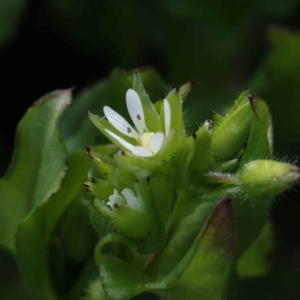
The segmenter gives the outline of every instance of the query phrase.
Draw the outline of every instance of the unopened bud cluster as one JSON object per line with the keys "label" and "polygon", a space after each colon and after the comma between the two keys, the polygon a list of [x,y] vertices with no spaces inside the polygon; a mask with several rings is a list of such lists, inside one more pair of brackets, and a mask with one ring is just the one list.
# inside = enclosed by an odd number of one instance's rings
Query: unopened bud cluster
{"label": "unopened bud cluster", "polygon": [[206,120],[194,134],[187,134],[184,125],[182,106],[183,100],[191,90],[192,82],[188,83],[177,89],[171,90],[165,98],[153,103],[144,89],[140,76],[135,73],[132,88],[128,90],[125,96],[129,115],[132,120],[127,120],[107,105],[103,109],[104,117],[89,113],[89,117],[96,127],[111,141],[113,145],[88,148],[88,152],[92,165],[89,175],[90,181],[85,182],[85,187],[91,195],[93,207],[108,224],[110,230],[128,240],[141,253],[150,254],[162,248],[170,231],[175,227],[178,219],[186,215],[200,202],[210,202],[214,204],[226,196],[238,197],[252,201],[269,201],[293,185],[299,178],[299,168],[289,164],[273,161],[270,136],[271,126],[268,106],[263,100],[255,97],[247,90],[243,91],[231,109],[223,116],[213,111],[211,120]]}

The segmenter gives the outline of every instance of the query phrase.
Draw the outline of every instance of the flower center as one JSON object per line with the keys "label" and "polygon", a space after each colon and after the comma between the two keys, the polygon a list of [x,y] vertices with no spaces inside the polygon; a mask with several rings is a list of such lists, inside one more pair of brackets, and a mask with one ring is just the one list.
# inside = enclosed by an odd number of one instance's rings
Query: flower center
{"label": "flower center", "polygon": [[152,132],[146,132],[141,135],[140,140],[141,146],[142,146],[150,150],[151,150],[151,142],[154,135],[154,133]]}

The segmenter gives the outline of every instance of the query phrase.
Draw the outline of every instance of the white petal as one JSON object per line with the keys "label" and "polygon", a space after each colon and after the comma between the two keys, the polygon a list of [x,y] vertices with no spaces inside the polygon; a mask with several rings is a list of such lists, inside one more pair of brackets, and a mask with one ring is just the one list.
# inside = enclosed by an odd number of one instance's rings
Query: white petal
{"label": "white petal", "polygon": [[135,147],[129,143],[114,133],[106,129],[105,130],[106,132],[115,139],[123,146],[127,149],[131,151],[133,151],[131,150]]}
{"label": "white petal", "polygon": [[139,200],[131,189],[127,188],[125,188],[122,192],[122,194],[125,198],[127,201],[127,205],[132,208],[136,210],[142,211],[143,209],[143,203]]}
{"label": "white petal", "polygon": [[132,137],[136,138],[139,136],[135,129],[119,114],[108,106],[104,106],[103,110],[106,117],[111,124],[112,125],[118,130],[122,133],[130,137]]}
{"label": "white petal", "polygon": [[121,205],[125,205],[126,203],[125,199],[121,196],[118,193],[116,189],[114,189],[114,194],[109,196],[109,202],[107,202],[107,206],[108,205],[112,208],[116,208],[116,204],[117,206]]}
{"label": "white petal", "polygon": [[138,94],[132,89],[129,89],[126,94],[126,101],[129,114],[137,129],[140,134],[143,134],[145,129],[145,124],[144,113],[140,98]]}
{"label": "white petal", "polygon": [[171,112],[170,105],[167,99],[164,99],[164,111],[165,127],[165,133],[167,137],[170,131],[171,119]]}
{"label": "white petal", "polygon": [[144,147],[138,146],[133,146],[132,150],[131,148],[132,153],[138,156],[144,157],[148,157],[153,156],[153,153],[148,149]]}
{"label": "white petal", "polygon": [[152,139],[151,144],[151,148],[154,154],[158,153],[158,152],[160,149],[162,145],[164,138],[164,134],[160,132],[156,132],[158,133],[155,133]]}

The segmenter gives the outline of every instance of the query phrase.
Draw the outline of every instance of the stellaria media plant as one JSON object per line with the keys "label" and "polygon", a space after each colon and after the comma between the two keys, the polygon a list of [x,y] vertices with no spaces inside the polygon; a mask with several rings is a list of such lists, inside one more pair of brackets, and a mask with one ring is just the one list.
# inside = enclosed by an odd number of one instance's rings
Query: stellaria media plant
{"label": "stellaria media plant", "polygon": [[[60,91],[49,94],[30,108],[18,127],[18,142],[12,167],[0,186],[2,201],[6,200],[0,238],[3,246],[16,257],[21,272],[37,299],[77,299],[83,295],[87,300],[114,299],[126,300],[144,292],[153,292],[163,299],[201,299],[205,300],[234,299],[234,291],[240,278],[255,273],[247,264],[251,251],[255,251],[256,240],[272,229],[267,221],[273,199],[296,183],[299,178],[299,169],[292,164],[272,160],[272,131],[268,105],[245,89],[224,116],[212,111],[212,120],[206,120],[192,135],[185,129],[182,105],[194,85],[191,81],[163,95],[158,92],[164,85],[153,69],[139,73],[115,71],[110,78],[81,95],[65,117],[63,130],[68,153],[59,135],[58,122],[63,111],[71,99],[71,91]],[[67,265],[74,261],[81,266],[80,272],[70,282]],[[88,107],[90,120],[101,132],[96,132],[82,115]],[[160,94],[161,98],[150,99],[144,87],[142,77],[153,95]],[[269,270],[267,266],[261,265],[259,277]],[[90,142],[85,154],[82,145]]]}

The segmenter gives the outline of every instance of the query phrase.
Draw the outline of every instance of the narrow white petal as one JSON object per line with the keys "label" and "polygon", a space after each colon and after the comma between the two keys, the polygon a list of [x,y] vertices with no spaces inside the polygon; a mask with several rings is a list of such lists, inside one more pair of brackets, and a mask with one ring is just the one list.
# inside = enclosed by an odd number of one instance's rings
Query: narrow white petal
{"label": "narrow white petal", "polygon": [[171,112],[170,105],[167,99],[164,99],[164,111],[165,127],[165,133],[167,137],[169,133],[170,132],[171,120]]}
{"label": "narrow white petal", "polygon": [[164,138],[164,134],[160,132],[156,132],[158,133],[155,133],[152,139],[151,144],[151,148],[154,154],[158,153],[158,152],[160,149],[162,145]]}
{"label": "narrow white petal", "polygon": [[118,130],[122,133],[130,137],[132,137],[136,138],[139,136],[135,129],[119,114],[108,106],[104,106],[103,110],[106,117],[111,124],[112,125]]}
{"label": "narrow white petal", "polygon": [[126,205],[126,202],[124,198],[118,194],[117,190],[115,188],[114,190],[114,194],[109,196],[109,202],[107,202],[107,205],[111,207],[112,209],[115,208],[116,208],[121,205]]}
{"label": "narrow white petal", "polygon": [[133,209],[141,211],[143,210],[143,203],[139,200],[131,189],[127,188],[125,188],[122,192],[122,194],[125,198],[127,202],[127,205]]}
{"label": "narrow white petal", "polygon": [[145,124],[144,113],[141,101],[139,96],[133,89],[129,89],[126,94],[126,101],[129,114],[137,129],[140,134],[143,134],[145,129]]}
{"label": "narrow white petal", "polygon": [[139,146],[133,146],[132,150],[131,148],[132,153],[138,156],[144,157],[148,157],[153,156],[153,154],[149,149]]}
{"label": "narrow white petal", "polygon": [[131,151],[133,151],[131,150],[135,147],[129,143],[114,133],[106,129],[105,130],[106,132],[115,139],[123,146],[127,149]]}

